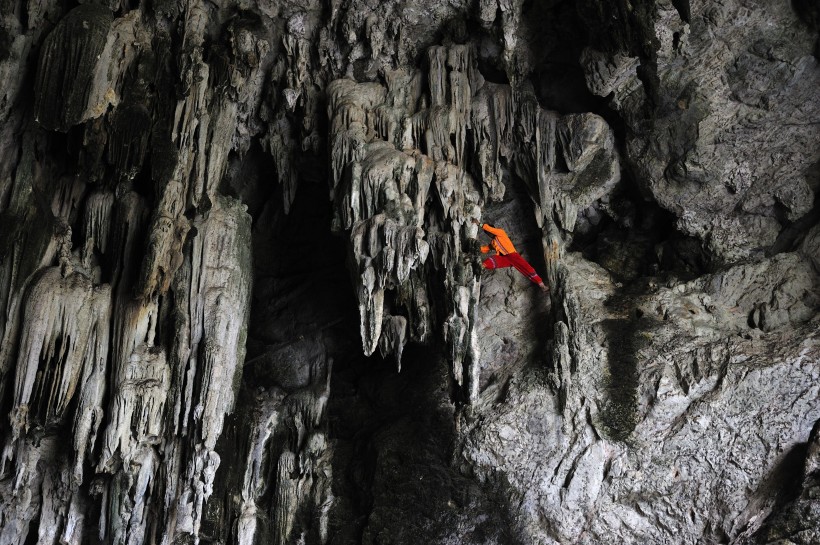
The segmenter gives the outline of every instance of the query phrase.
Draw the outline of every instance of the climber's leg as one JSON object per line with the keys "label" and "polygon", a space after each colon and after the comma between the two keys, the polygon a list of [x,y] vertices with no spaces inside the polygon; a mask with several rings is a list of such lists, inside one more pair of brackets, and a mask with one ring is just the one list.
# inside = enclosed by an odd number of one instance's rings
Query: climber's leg
{"label": "climber's leg", "polygon": [[537,285],[544,284],[541,278],[532,266],[518,253],[512,253],[506,255],[512,265],[530,281]]}
{"label": "climber's leg", "polygon": [[492,269],[505,268],[513,266],[513,262],[509,259],[509,255],[499,255],[501,254],[489,257],[482,262],[484,268],[492,270]]}

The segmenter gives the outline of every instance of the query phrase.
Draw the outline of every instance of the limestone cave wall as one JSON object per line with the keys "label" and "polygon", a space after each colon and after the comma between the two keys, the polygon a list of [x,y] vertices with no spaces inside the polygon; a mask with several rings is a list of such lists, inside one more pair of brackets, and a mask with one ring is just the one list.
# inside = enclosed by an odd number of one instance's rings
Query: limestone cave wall
{"label": "limestone cave wall", "polygon": [[[810,0],[219,0],[7,1],[0,9],[0,544],[399,544],[820,543],[820,140],[820,8]],[[546,295],[512,269],[488,271],[481,267],[482,221],[501,226],[550,287]]]}

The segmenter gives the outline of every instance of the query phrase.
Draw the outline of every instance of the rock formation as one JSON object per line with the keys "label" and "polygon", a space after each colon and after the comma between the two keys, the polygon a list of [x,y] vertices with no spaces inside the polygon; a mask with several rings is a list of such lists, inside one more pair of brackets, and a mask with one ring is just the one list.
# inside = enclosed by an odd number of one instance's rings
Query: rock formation
{"label": "rock formation", "polygon": [[[809,1],[583,0],[338,1],[62,3],[7,2],[0,18],[0,441],[0,544],[344,543],[815,543],[819,541],[820,309],[820,100],[818,9]],[[547,297],[512,270],[483,271],[481,221],[502,226],[552,289]]]}

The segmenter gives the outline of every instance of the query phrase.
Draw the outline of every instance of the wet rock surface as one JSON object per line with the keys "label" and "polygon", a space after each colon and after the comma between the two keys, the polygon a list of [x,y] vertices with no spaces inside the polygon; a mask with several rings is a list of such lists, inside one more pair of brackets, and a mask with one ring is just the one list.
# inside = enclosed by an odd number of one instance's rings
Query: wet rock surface
{"label": "wet rock surface", "polygon": [[[296,543],[319,544],[817,543],[819,517],[820,232],[815,194],[820,186],[820,121],[817,10],[808,2],[598,1],[204,2],[89,3],[19,2],[0,6],[0,322],[0,544]],[[483,270],[481,222],[502,227],[552,290],[544,294],[514,269]]]}

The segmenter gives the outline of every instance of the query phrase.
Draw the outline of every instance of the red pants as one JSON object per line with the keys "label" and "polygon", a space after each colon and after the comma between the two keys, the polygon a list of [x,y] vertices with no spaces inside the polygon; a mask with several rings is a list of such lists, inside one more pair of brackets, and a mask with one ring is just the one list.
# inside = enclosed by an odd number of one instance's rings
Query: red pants
{"label": "red pants", "polygon": [[519,253],[516,252],[504,255],[499,254],[491,257],[483,261],[483,266],[487,269],[491,269],[514,267],[526,277],[535,284],[539,284],[543,281],[532,266],[527,262],[523,258]]}

